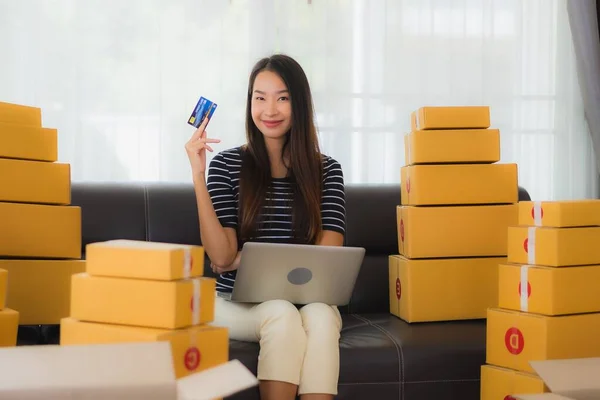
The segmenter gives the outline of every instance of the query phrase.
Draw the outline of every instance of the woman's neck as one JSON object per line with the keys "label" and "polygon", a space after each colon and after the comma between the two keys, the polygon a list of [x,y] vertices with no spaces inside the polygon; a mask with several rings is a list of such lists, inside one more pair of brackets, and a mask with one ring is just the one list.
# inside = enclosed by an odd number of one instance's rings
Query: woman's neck
{"label": "woman's neck", "polygon": [[273,178],[283,178],[287,176],[288,170],[283,161],[282,155],[282,151],[285,139],[284,138],[278,139],[273,139],[265,138],[265,143],[270,162],[271,174]]}

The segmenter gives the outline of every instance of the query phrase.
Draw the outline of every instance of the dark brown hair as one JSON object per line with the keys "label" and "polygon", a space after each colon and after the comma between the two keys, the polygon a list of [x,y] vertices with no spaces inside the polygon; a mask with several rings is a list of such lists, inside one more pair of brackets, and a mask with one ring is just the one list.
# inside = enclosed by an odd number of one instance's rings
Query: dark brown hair
{"label": "dark brown hair", "polygon": [[321,203],[323,165],[313,115],[313,101],[308,80],[301,66],[291,57],[278,54],[261,60],[256,63],[249,77],[246,112],[246,129],[247,143],[242,153],[242,164],[240,176],[239,203],[240,239],[246,240],[255,234],[260,215],[271,180],[271,171],[269,158],[263,135],[252,119],[251,108],[254,82],[258,74],[263,71],[270,71],[279,75],[287,87],[291,102],[291,128],[286,134],[282,154],[285,163],[285,155],[289,155],[289,161],[286,165],[294,192],[292,225],[295,242],[314,244],[321,233],[322,228],[320,207]]}

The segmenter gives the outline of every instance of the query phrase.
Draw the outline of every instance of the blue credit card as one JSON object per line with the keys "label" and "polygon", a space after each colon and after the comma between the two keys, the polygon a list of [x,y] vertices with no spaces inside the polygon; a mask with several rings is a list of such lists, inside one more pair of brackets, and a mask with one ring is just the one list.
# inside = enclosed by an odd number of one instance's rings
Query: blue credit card
{"label": "blue credit card", "polygon": [[209,121],[212,116],[214,112],[217,107],[217,104],[201,96],[188,120],[188,124],[198,128],[204,119],[208,115]]}

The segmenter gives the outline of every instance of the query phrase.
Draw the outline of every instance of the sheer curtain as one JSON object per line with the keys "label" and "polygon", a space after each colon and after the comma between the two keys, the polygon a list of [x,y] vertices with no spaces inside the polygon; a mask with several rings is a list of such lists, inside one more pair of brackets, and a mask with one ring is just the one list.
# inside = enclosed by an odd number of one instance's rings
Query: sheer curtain
{"label": "sheer curtain", "polygon": [[493,126],[501,130],[502,162],[518,162],[520,182],[536,200],[594,197],[598,191],[593,152],[583,112],[565,0],[99,0],[0,0],[0,100],[42,106],[44,125],[59,129],[59,161],[72,163],[72,181],[165,181],[190,182],[190,171],[183,145],[194,130],[185,122],[200,95],[208,97],[219,105],[208,130],[211,136],[223,139],[217,151],[243,143],[246,81],[254,61],[273,52],[285,52],[298,59],[307,72],[313,89],[322,149],[342,163],[348,183],[398,183],[404,158],[402,135],[408,131],[411,111],[423,105],[490,105]]}

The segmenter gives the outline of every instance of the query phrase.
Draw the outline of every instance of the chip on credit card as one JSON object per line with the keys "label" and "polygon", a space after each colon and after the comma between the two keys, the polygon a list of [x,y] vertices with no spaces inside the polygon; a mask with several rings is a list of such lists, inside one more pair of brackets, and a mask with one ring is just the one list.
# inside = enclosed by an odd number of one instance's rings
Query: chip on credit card
{"label": "chip on credit card", "polygon": [[217,107],[217,104],[201,96],[188,120],[188,124],[189,124],[197,128],[200,126],[205,117],[211,118],[214,112]]}

